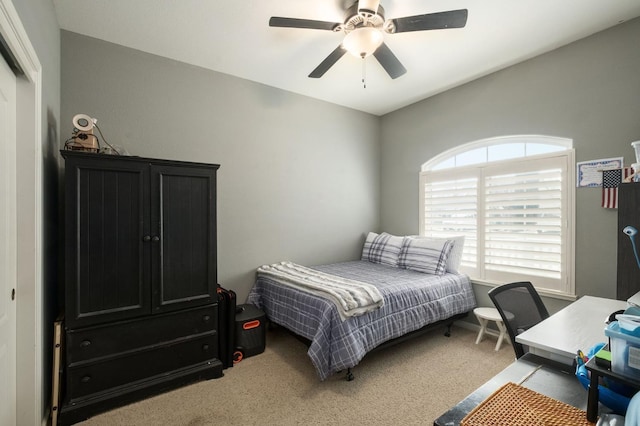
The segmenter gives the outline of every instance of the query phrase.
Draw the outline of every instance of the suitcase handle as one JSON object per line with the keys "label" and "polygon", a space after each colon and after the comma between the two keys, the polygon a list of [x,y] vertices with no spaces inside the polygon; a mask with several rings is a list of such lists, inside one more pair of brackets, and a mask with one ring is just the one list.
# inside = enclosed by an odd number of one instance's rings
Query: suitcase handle
{"label": "suitcase handle", "polygon": [[244,330],[248,330],[259,327],[260,325],[260,321],[258,320],[254,320],[244,323],[243,326],[242,326]]}

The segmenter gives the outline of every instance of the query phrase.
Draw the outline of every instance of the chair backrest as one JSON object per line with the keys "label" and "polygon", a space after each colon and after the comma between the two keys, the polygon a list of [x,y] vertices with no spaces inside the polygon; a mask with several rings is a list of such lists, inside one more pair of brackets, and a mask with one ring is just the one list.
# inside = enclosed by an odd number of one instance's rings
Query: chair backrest
{"label": "chair backrest", "polygon": [[509,334],[516,356],[516,358],[520,358],[526,351],[522,344],[516,342],[515,338],[519,334],[549,317],[549,314],[542,300],[537,292],[531,282],[515,282],[496,287],[490,290],[488,294],[501,316]]}

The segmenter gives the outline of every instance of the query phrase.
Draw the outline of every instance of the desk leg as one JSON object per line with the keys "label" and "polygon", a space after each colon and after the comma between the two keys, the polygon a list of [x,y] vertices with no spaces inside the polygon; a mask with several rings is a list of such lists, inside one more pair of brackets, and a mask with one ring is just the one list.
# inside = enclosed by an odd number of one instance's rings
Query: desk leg
{"label": "desk leg", "polygon": [[592,371],[590,375],[590,380],[588,394],[587,414],[586,416],[588,421],[593,423],[597,422],[598,412],[599,390],[598,389],[599,376]]}

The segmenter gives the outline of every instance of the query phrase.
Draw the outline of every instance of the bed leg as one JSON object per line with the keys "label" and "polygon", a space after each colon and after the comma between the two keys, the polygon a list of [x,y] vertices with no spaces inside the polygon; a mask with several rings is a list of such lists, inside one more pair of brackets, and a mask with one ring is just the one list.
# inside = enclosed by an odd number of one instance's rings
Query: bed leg
{"label": "bed leg", "polygon": [[351,370],[351,368],[348,368],[347,371],[346,376],[346,380],[349,381],[353,381],[355,378]]}
{"label": "bed leg", "polygon": [[446,326],[447,328],[444,334],[446,337],[450,337],[451,335],[451,328],[453,324],[454,323],[448,323]]}

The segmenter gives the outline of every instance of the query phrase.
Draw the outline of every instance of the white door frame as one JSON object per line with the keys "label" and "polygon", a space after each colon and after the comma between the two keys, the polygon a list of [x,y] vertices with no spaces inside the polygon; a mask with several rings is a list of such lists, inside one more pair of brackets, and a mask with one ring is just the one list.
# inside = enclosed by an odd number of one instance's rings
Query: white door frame
{"label": "white door frame", "polygon": [[17,425],[46,425],[48,415],[43,386],[43,352],[42,255],[42,88],[42,68],[34,49],[11,0],[0,0],[0,32],[24,73],[17,81],[17,171],[17,186],[19,193],[17,230],[19,239],[17,270],[18,278],[16,292],[17,314],[17,364],[16,368],[17,382]]}
{"label": "white door frame", "polygon": [[16,351],[17,324],[16,315],[16,303],[12,294],[15,290],[17,279],[17,238],[16,225],[17,221],[16,158],[16,77],[14,72],[4,59],[0,59],[0,221],[0,363],[5,368],[0,368],[0,379],[3,384],[0,388],[0,423],[8,425],[16,425],[16,369],[11,367],[17,366]]}

